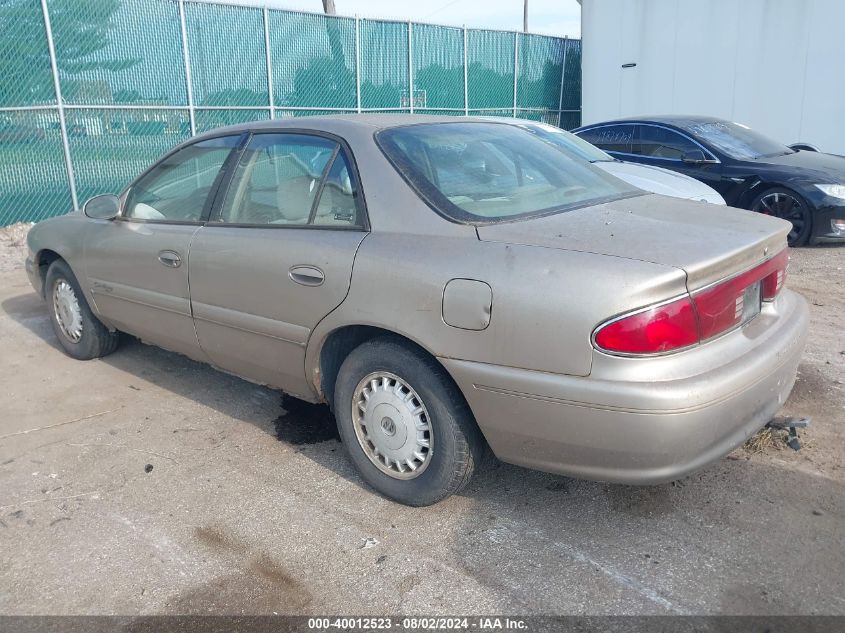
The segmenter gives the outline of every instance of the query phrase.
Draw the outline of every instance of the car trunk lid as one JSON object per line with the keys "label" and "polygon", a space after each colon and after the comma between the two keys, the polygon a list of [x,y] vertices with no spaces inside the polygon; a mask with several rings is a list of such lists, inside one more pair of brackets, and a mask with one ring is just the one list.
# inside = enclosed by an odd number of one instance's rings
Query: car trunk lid
{"label": "car trunk lid", "polygon": [[751,267],[783,250],[791,226],[788,222],[753,212],[655,195],[643,195],[543,217],[477,226],[479,240],[502,242],[593,253],[671,266],[683,270],[687,276],[687,288],[691,292]]}

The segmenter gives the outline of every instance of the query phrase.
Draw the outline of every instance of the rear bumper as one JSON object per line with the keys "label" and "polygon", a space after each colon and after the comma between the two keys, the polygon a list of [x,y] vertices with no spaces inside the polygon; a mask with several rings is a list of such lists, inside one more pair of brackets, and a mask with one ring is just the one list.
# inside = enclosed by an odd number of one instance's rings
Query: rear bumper
{"label": "rear bumper", "polygon": [[596,353],[592,374],[587,377],[565,376],[451,359],[440,359],[465,395],[492,450],[501,460],[535,469],[589,479],[634,484],[653,484],[674,480],[724,456],[773,418],[791,392],[806,338],[808,310],[802,297],[785,290],[776,302],[743,329],[689,351],[655,359],[621,359]]}

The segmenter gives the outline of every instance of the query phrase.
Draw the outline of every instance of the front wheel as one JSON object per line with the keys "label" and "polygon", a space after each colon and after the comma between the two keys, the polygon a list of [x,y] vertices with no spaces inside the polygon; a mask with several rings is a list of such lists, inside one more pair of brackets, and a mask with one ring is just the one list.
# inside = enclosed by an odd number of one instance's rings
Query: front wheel
{"label": "front wheel", "polygon": [[398,339],[386,337],[366,342],[351,352],[340,368],[335,387],[334,408],[340,434],[351,459],[365,481],[382,494],[405,505],[423,506],[435,503],[457,492],[467,484],[484,453],[484,440],[461,393],[442,367],[432,358],[417,348]]}
{"label": "front wheel", "polygon": [[755,198],[751,206],[752,211],[774,216],[791,222],[793,227],[788,236],[788,243],[789,247],[805,245],[809,239],[812,229],[812,214],[807,204],[800,195],[786,188],[776,187],[763,192]]}
{"label": "front wheel", "polygon": [[118,344],[120,334],[111,331],[95,316],[88,305],[77,280],[67,263],[62,260],[55,260],[48,269],[45,283],[46,295],[50,310],[50,319],[55,333],[62,347],[69,356],[81,360],[88,360],[104,356],[114,351]]}

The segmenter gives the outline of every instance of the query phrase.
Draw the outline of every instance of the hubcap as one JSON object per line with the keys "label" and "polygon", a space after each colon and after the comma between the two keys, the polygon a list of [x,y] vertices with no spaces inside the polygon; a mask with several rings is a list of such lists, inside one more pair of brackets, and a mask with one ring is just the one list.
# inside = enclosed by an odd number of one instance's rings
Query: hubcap
{"label": "hubcap", "polygon": [[61,279],[56,282],[53,291],[53,307],[56,320],[63,335],[73,343],[77,343],[81,338],[83,330],[82,315],[78,299],[72,286],[65,279]]}
{"label": "hubcap", "polygon": [[365,376],[358,384],[352,397],[352,419],[357,440],[370,461],[383,472],[396,479],[411,479],[420,475],[430,463],[433,449],[433,436],[429,416],[424,404],[414,389],[400,377],[388,372],[375,372]]}
{"label": "hubcap", "polygon": [[790,242],[794,241],[802,232],[805,225],[805,221],[802,204],[796,198],[786,193],[778,192],[774,192],[761,198],[757,206],[754,210],[765,214],[770,215],[790,221],[794,227],[789,234],[788,238]]}

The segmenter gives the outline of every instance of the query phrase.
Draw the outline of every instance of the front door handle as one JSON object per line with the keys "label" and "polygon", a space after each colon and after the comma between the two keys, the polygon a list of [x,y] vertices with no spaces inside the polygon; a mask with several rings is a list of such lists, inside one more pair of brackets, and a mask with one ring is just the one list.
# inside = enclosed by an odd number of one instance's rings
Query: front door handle
{"label": "front door handle", "polygon": [[289,278],[296,283],[307,286],[319,286],[323,284],[325,280],[325,276],[322,270],[316,267],[308,265],[296,265],[289,269]]}
{"label": "front door handle", "polygon": [[177,268],[182,264],[182,259],[179,253],[171,250],[163,250],[159,252],[158,257],[159,262],[166,266],[173,268]]}

